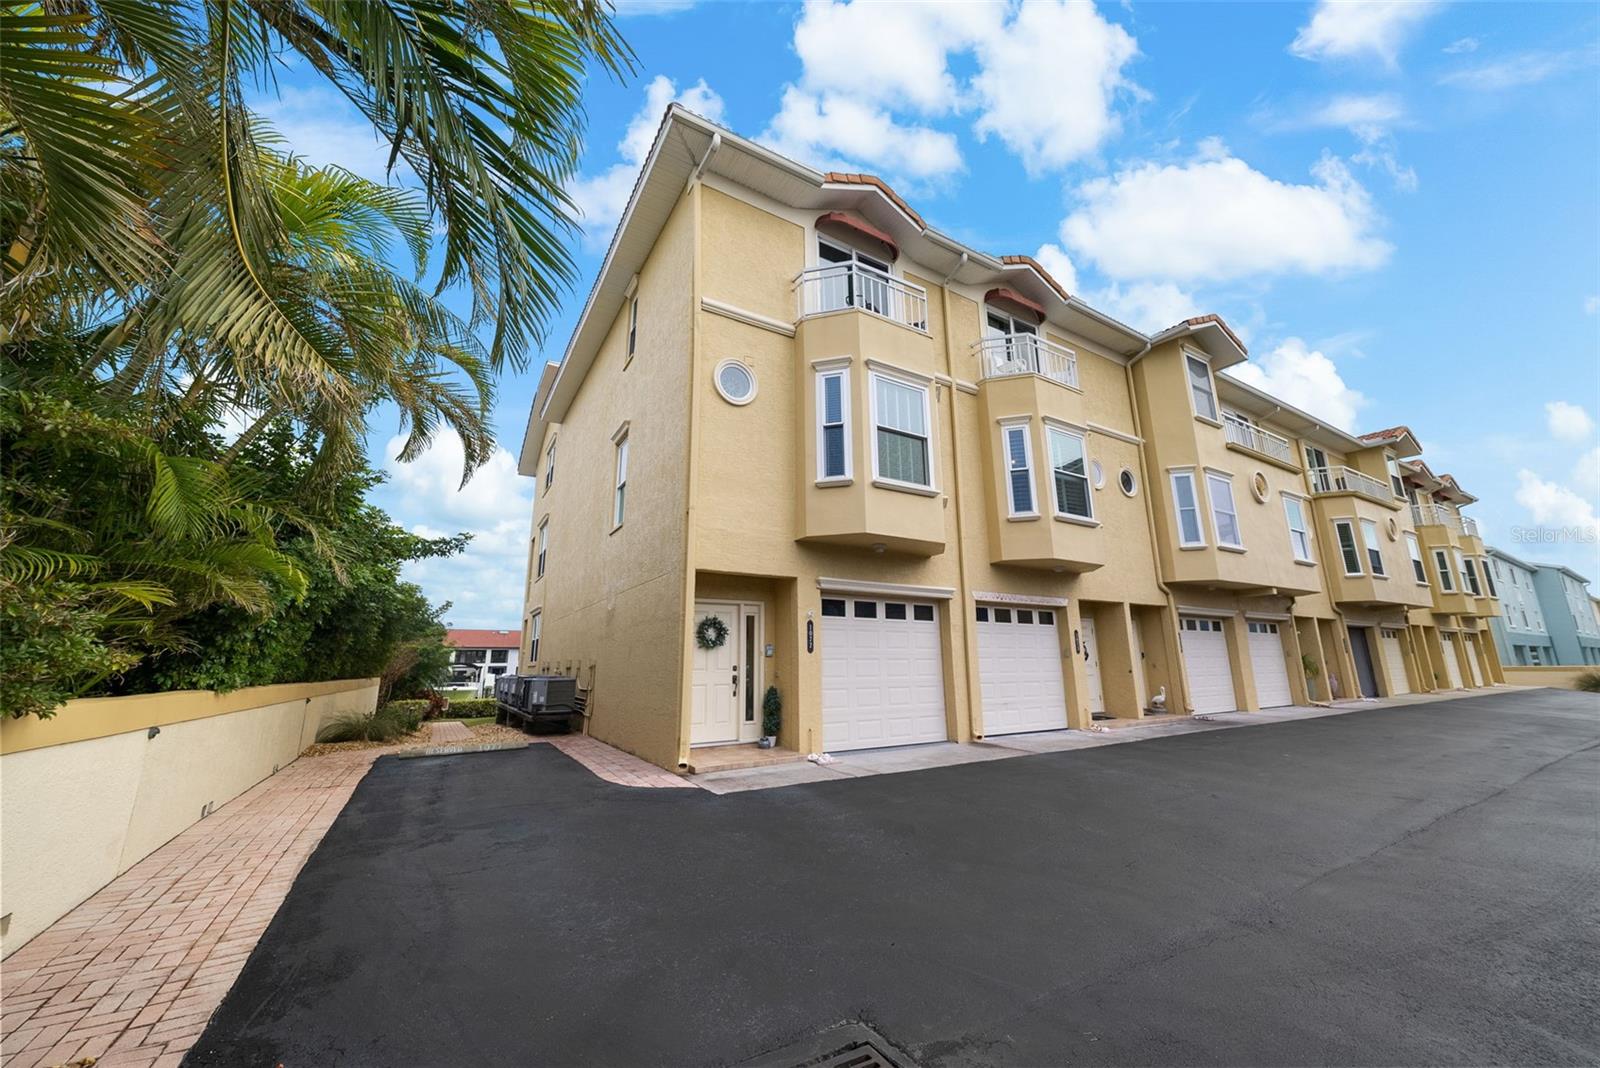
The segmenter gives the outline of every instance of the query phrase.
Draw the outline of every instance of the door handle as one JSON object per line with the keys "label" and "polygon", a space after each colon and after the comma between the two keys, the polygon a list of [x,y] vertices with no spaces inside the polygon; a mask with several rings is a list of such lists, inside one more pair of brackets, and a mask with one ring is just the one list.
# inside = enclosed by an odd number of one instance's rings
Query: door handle
{"label": "door handle", "polygon": [[738,665],[732,666],[732,696],[736,698],[738,695]]}

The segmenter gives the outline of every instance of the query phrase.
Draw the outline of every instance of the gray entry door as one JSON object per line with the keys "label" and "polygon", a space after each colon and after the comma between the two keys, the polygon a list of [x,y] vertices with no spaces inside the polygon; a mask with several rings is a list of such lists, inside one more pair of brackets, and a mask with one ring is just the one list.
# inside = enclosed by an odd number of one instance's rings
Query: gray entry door
{"label": "gray entry door", "polygon": [[1351,626],[1347,628],[1361,692],[1364,697],[1379,697],[1373,660],[1365,628]]}

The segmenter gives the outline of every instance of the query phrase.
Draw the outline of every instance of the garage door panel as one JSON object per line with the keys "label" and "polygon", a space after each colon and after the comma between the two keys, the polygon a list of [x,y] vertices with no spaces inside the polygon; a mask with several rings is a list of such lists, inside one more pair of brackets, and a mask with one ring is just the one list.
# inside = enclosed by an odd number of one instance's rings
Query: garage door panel
{"label": "garage door panel", "polygon": [[939,632],[932,606],[893,602],[908,609],[906,618],[890,618],[884,602],[866,598],[825,598],[821,630],[822,654],[823,746],[836,751],[944,740],[947,736]]}
{"label": "garage door panel", "polygon": [[1197,617],[1181,617],[1180,622],[1180,641],[1189,682],[1191,702],[1196,714],[1236,711],[1238,706],[1233,683],[1223,620]]}
{"label": "garage door panel", "polygon": [[1390,688],[1390,693],[1394,695],[1407,694],[1412,692],[1405,670],[1404,657],[1399,631],[1391,628],[1381,628],[1379,642]]}
{"label": "garage door panel", "polygon": [[979,651],[979,671],[985,736],[1063,729],[1068,725],[1056,612],[1045,610],[1017,610],[979,606],[976,617]]}
{"label": "garage door panel", "polygon": [[1279,623],[1249,620],[1247,629],[1252,668],[1256,685],[1258,706],[1263,709],[1291,705],[1293,701],[1285,660]]}

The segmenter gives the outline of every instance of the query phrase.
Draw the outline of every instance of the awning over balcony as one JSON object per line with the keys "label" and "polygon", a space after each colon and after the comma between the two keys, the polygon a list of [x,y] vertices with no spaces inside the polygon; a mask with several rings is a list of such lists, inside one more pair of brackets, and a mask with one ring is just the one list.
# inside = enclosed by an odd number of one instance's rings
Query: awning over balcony
{"label": "awning over balcony", "polygon": [[[899,256],[899,247],[889,234],[854,216],[843,212],[828,212],[818,217],[815,224],[819,232],[831,234],[858,246],[865,242],[883,252],[891,262]],[[863,251],[874,251],[871,246]]]}
{"label": "awning over balcony", "polygon": [[1002,287],[989,290],[985,296],[985,303],[1002,308],[1015,314],[1019,313],[1033,318],[1036,323],[1043,322],[1046,316],[1046,309],[1040,304],[1012,289]]}

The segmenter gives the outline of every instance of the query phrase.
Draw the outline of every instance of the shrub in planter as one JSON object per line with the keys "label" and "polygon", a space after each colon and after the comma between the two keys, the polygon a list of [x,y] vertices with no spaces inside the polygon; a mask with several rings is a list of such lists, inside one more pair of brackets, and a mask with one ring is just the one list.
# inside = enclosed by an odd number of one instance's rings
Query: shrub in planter
{"label": "shrub in planter", "polygon": [[1600,693],[1600,670],[1591,670],[1580,673],[1576,678],[1574,684],[1575,689],[1583,692]]}
{"label": "shrub in planter", "polygon": [[317,741],[330,743],[356,741],[385,742],[394,740],[415,730],[420,722],[414,716],[387,714],[391,704],[383,712],[370,715],[356,713],[339,717],[323,727],[317,734]]}
{"label": "shrub in planter", "polygon": [[781,725],[781,700],[779,692],[775,686],[769,686],[763,698],[762,706],[763,712],[762,729],[764,738],[774,738],[778,735]]}
{"label": "shrub in planter", "polygon": [[494,716],[497,710],[497,702],[492,699],[451,700],[448,710],[448,716],[453,719],[467,719]]}

